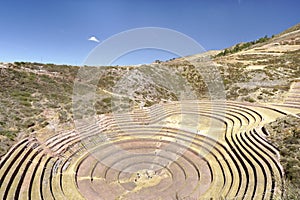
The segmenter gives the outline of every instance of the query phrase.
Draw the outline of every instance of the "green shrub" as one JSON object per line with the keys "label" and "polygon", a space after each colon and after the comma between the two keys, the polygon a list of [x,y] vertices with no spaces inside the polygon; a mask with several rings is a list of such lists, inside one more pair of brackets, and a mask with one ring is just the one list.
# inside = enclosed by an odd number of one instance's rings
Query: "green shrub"
{"label": "green shrub", "polygon": [[15,131],[4,130],[0,130],[0,135],[6,136],[7,137],[11,140],[15,140],[13,139],[17,136],[17,132]]}
{"label": "green shrub", "polygon": [[256,97],[258,98],[256,99],[262,100],[264,98],[260,95]]}
{"label": "green shrub", "polygon": [[234,46],[234,47],[230,49],[226,48],[226,49],[215,56],[215,57],[226,56],[226,55],[235,53],[247,48],[255,44],[262,43],[268,41],[270,39],[266,34],[264,37],[260,38],[257,40],[249,42],[238,44]]}
{"label": "green shrub", "polygon": [[251,97],[245,97],[244,100],[250,102],[250,103],[254,103],[256,101]]}

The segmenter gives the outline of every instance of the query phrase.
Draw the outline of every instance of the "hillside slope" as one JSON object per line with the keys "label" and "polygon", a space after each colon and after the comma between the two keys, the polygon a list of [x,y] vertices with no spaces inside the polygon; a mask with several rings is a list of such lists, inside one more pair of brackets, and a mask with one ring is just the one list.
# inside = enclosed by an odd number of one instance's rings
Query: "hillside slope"
{"label": "hillside slope", "polygon": [[[144,105],[149,106],[162,101],[172,101],[179,100],[182,91],[192,91],[191,99],[209,99],[209,92],[202,74],[190,63],[185,60],[190,60],[202,66],[208,66],[205,62],[209,57],[219,71],[223,79],[227,100],[233,100],[266,103],[270,102],[277,103],[283,102],[291,83],[300,76],[300,39],[299,24],[269,39],[253,44],[246,48],[231,54],[216,56],[220,51],[210,52],[204,54],[191,56],[187,58],[181,58],[159,63],[155,63],[138,67],[106,67],[101,70],[99,81],[97,86],[95,108],[97,115],[113,111],[116,102],[120,96],[128,102],[127,107]],[[51,64],[29,63],[0,63],[0,93],[1,97],[0,112],[0,129],[1,139],[0,154],[4,154],[15,139],[30,134],[54,133],[59,130],[73,128],[72,104],[73,86],[79,68],[74,66],[60,66]]]}
{"label": "hillside slope", "polygon": [[250,46],[234,53],[230,53],[224,56],[216,56],[214,59],[215,62],[221,65],[224,71],[224,80],[227,90],[227,95],[229,99],[234,99],[263,102],[282,102],[291,82],[300,77],[300,35],[299,24],[286,31],[273,37],[262,40],[253,44],[250,42]]}

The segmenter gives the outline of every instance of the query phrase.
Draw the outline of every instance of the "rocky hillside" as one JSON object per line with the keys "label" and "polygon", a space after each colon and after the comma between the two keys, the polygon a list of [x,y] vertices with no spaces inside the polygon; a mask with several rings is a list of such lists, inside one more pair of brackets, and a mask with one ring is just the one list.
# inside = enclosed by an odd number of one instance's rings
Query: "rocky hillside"
{"label": "rocky hillside", "polygon": [[300,190],[299,192],[300,184],[300,173],[299,175],[300,167],[300,151],[299,153],[300,145],[300,125],[299,127],[300,119],[300,115],[294,116],[290,115],[279,119],[271,123],[266,125],[265,128],[269,131],[270,135],[269,139],[272,144],[279,150],[280,154],[280,161],[283,166],[285,172],[286,182],[286,195],[286,199],[300,199]]}
{"label": "rocky hillside", "polygon": [[[270,38],[266,37],[250,42],[242,43],[222,51],[213,51],[203,54],[140,66],[108,67],[102,67],[100,71],[95,94],[97,100],[93,102],[95,113],[99,114],[131,108],[133,106],[149,106],[162,101],[172,101],[184,99],[209,99],[209,81],[215,81],[208,71],[213,68],[221,73],[223,88],[218,88],[225,91],[227,99],[252,102],[281,102],[292,81],[300,77],[300,35],[299,24],[282,33]],[[1,97],[0,110],[0,155],[4,154],[14,141],[26,135],[33,134],[42,136],[44,133],[53,134],[59,130],[73,128],[73,110],[72,106],[73,88],[75,80],[79,81],[77,75],[79,67],[73,66],[33,63],[15,62],[17,63],[0,63],[0,93]],[[201,66],[200,71],[193,64]],[[126,105],[121,105],[117,102],[126,102]]]}
{"label": "rocky hillside", "polygon": [[251,42],[241,43],[223,51],[215,56],[214,57],[214,61],[219,64],[221,69],[224,73],[224,83],[226,86],[227,97],[230,99],[235,99],[244,100],[252,102],[283,102],[284,95],[289,88],[291,82],[300,77],[300,26],[299,24],[279,34],[268,38],[267,36]]}
{"label": "rocky hillside", "polygon": [[[0,93],[1,97],[0,112],[0,154],[5,153],[14,141],[31,134],[41,136],[45,133],[52,134],[60,130],[72,129],[74,127],[73,122],[73,91],[75,82],[81,82],[77,76],[79,67],[71,66],[61,66],[49,64],[31,63],[15,62],[17,63],[4,63],[0,64]],[[192,65],[167,67],[162,64],[152,64],[136,67],[107,67],[95,68],[100,77],[96,84],[95,99],[93,105],[94,113],[99,114],[127,110],[135,106],[149,106],[162,101],[174,101],[182,99],[194,99],[207,97],[207,91],[200,74],[196,71]],[[77,106],[74,111],[86,109],[83,107]],[[121,106],[120,102],[126,104]]]}
{"label": "rocky hillside", "polygon": [[47,127],[53,132],[57,124],[70,121],[71,117],[71,103],[72,85],[77,71],[77,67],[52,65],[52,64],[47,65],[35,63],[12,63],[7,64],[0,64],[0,93],[1,97],[0,110],[0,130],[1,138],[0,154],[6,151],[14,140],[24,136]]}

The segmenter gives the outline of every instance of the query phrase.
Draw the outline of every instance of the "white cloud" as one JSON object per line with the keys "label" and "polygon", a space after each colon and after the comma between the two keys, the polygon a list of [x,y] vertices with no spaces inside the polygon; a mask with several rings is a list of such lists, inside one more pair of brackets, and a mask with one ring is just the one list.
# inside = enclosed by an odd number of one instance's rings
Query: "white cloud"
{"label": "white cloud", "polygon": [[99,43],[100,41],[94,36],[91,37],[87,40],[92,41]]}

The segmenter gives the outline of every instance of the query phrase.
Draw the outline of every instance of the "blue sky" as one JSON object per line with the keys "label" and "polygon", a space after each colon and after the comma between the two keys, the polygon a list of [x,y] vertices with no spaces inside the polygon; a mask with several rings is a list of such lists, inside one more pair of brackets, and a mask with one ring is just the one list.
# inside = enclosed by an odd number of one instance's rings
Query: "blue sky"
{"label": "blue sky", "polygon": [[[170,0],[109,0],[105,1],[87,0],[25,0],[0,0],[0,62],[26,61],[65,64],[82,64],[90,51],[100,43],[87,40],[92,36],[96,36],[101,42],[116,34],[129,29],[144,27],[160,27],[172,29],[183,33],[194,39],[207,50],[225,48],[242,41],[250,41],[266,35],[276,34],[300,22],[300,0],[192,0],[188,1]],[[151,62],[157,59],[165,60],[175,56],[161,51],[147,51],[141,52],[134,52],[118,60],[117,64],[135,64]]]}

